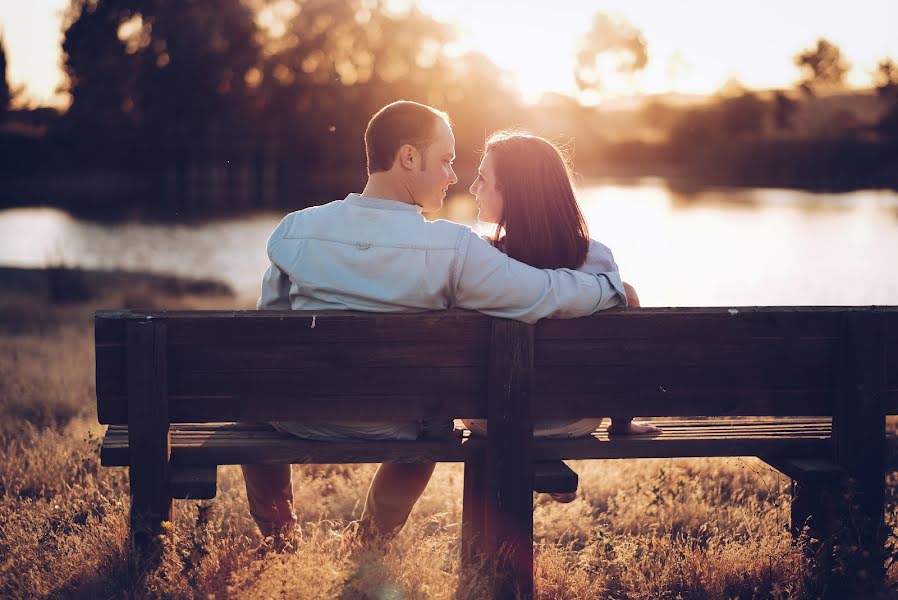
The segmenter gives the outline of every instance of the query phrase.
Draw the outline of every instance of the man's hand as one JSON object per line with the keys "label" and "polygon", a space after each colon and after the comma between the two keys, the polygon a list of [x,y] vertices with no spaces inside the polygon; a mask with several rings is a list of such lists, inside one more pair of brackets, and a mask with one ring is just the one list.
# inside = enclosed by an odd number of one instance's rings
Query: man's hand
{"label": "man's hand", "polygon": [[635,289],[633,286],[626,282],[622,282],[626,295],[627,299],[627,303],[629,307],[640,307],[639,299]]}

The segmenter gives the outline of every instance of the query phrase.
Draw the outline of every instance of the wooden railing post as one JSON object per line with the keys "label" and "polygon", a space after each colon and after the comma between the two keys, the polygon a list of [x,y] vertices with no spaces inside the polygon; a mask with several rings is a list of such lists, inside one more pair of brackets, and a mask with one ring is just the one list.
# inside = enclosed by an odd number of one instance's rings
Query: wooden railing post
{"label": "wooden railing post", "polygon": [[833,423],[834,448],[837,462],[846,469],[849,480],[849,487],[842,496],[843,504],[839,513],[842,522],[835,535],[843,540],[843,551],[846,543],[854,545],[856,556],[849,556],[851,572],[844,574],[847,579],[858,583],[863,588],[874,584],[883,576],[883,517],[885,490],[884,480],[886,363],[887,323],[884,314],[873,310],[847,312],[843,324],[841,390],[836,402]]}
{"label": "wooden railing post", "polygon": [[130,454],[130,479],[131,509],[130,518],[132,550],[139,563],[158,558],[161,547],[160,540],[164,522],[172,520],[172,498],[169,486],[170,437],[168,416],[167,383],[166,330],[164,322],[149,319],[144,321],[128,321],[126,327],[128,418],[128,430]]}
{"label": "wooden railing post", "polygon": [[495,598],[531,598],[533,594],[533,429],[531,401],[533,390],[534,356],[534,329],[532,325],[510,320],[494,319],[492,326],[488,388],[488,433],[487,437],[484,486],[485,494],[485,540],[487,556],[497,566],[498,580]]}

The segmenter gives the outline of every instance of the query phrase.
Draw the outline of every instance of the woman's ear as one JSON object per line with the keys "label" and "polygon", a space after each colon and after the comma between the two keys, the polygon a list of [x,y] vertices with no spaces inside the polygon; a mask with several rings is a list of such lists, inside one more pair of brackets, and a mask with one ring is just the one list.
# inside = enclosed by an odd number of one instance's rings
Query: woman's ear
{"label": "woman's ear", "polygon": [[417,169],[418,165],[422,159],[417,148],[410,144],[403,144],[398,151],[398,159],[400,164],[404,169],[413,170]]}

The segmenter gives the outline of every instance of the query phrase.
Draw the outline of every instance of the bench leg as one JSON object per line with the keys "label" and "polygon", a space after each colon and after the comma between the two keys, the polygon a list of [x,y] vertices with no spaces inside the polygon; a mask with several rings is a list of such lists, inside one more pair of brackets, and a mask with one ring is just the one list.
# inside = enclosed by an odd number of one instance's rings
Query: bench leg
{"label": "bench leg", "polygon": [[128,387],[128,421],[129,428],[131,513],[130,517],[132,549],[140,571],[146,570],[148,558],[153,561],[159,558],[162,545],[163,522],[172,520],[172,496],[169,483],[170,437],[168,417],[166,328],[164,322],[147,320],[138,322],[127,322],[126,329]]}
{"label": "bench leg", "polygon": [[478,560],[482,560],[485,551],[484,544],[485,533],[484,528],[484,503],[485,499],[484,478],[485,468],[483,451],[478,451],[464,463],[464,477],[461,552],[461,565],[463,571],[468,571],[477,566]]}
{"label": "bench leg", "polygon": [[883,565],[886,528],[883,516],[885,496],[885,410],[887,390],[887,321],[884,313],[861,310],[845,313],[843,321],[839,391],[834,408],[833,423],[833,438],[836,460],[847,472],[848,484],[838,498],[836,539],[844,553],[844,577],[853,589],[843,597],[871,597],[884,588],[885,572]]}
{"label": "bench leg", "polygon": [[812,481],[802,481],[793,479],[791,489],[792,494],[791,515],[791,528],[793,537],[799,537],[807,526],[809,536],[815,539],[824,540],[831,534],[833,515],[833,498],[836,490]]}
{"label": "bench leg", "polygon": [[485,538],[488,560],[497,565],[497,588],[494,598],[527,600],[533,597],[533,427],[531,409],[531,398],[533,391],[533,327],[522,323],[495,319],[492,326],[487,411],[489,426],[486,443],[485,478]]}
{"label": "bench leg", "polygon": [[146,473],[138,473],[133,467],[130,471],[131,483],[131,506],[130,519],[132,550],[135,559],[141,566],[157,561],[161,555],[162,545],[162,536],[165,530],[163,523],[172,521],[173,513],[172,498],[168,488],[168,481],[162,478],[150,478],[142,477]]}

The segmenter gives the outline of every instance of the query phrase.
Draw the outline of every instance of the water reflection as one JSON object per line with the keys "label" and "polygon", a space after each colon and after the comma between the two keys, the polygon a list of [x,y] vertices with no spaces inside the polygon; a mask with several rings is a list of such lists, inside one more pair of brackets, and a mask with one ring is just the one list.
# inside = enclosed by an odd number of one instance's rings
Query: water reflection
{"label": "water reflection", "polygon": [[[898,271],[890,265],[898,254],[898,193],[887,191],[864,191],[845,194],[812,194],[793,190],[716,188],[680,192],[660,180],[642,180],[635,184],[587,182],[580,186],[579,197],[593,236],[611,247],[625,278],[636,285],[646,306],[779,305],[837,305],[898,304]],[[282,214],[265,214],[182,225],[129,222],[114,224],[82,221],[54,208],[0,210],[0,264],[35,267],[56,264],[157,271],[225,280],[244,297],[257,296],[260,277],[267,265],[265,243]],[[468,194],[456,194],[436,217],[475,224],[476,207]]]}

